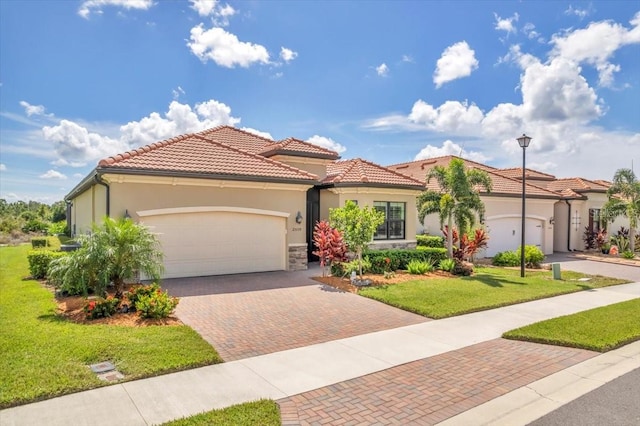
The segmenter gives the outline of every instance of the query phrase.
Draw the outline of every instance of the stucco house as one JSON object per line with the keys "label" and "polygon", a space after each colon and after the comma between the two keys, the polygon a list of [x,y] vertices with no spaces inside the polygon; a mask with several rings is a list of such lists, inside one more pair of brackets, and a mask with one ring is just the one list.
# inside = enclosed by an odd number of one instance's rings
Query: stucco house
{"label": "stucco house", "polygon": [[[600,220],[600,211],[607,199],[606,192],[611,183],[604,181],[595,181],[579,178],[559,179],[551,175],[527,168],[525,172],[526,202],[525,237],[526,244],[538,246],[546,254],[557,252],[580,251],[585,249],[584,236],[586,228],[597,232],[603,225]],[[517,249],[521,241],[522,168],[499,169],[466,159],[462,159],[467,167],[485,170],[493,182],[492,192],[480,191],[481,198],[485,205],[485,215],[477,220],[487,231],[489,235],[488,247],[481,256],[491,257],[499,252]],[[427,184],[426,177],[429,170],[436,166],[446,167],[455,156],[440,157],[387,166],[391,169],[420,180],[430,189],[438,190],[437,182],[433,180]],[[440,234],[439,220],[437,215],[429,215],[422,224],[418,224],[417,231],[435,234]],[[620,218],[607,226],[613,233],[622,226],[629,227],[627,220]]]}
{"label": "stucco house", "polygon": [[362,206],[373,206],[385,213],[385,223],[378,228],[372,246],[380,248],[393,247],[415,247],[417,216],[415,199],[424,186],[422,182],[390,169],[361,159],[339,160],[339,153],[293,138],[275,141],[228,126],[221,126],[197,133],[185,134],[104,159],[67,195],[69,228],[74,235],[89,231],[93,222],[100,222],[104,216],[126,217],[149,226],[158,234],[165,257],[165,278],[280,270],[305,269],[311,257],[313,226],[317,220],[328,219],[330,209],[343,206],[346,200],[353,200]]}

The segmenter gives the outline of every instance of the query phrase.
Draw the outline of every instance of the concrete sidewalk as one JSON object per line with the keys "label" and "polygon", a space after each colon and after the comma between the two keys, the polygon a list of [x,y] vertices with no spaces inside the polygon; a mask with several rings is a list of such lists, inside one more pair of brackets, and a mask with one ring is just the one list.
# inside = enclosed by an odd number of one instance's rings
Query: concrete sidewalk
{"label": "concrete sidewalk", "polygon": [[[531,323],[640,297],[640,282],[576,293],[440,320],[347,338],[310,346],[106,387],[0,411],[0,425],[31,425],[36,424],[59,425],[142,425],[155,424],[209,410],[262,398],[280,399],[465,347],[498,338],[505,331]],[[477,425],[482,412],[494,414],[494,418],[486,414],[483,423],[522,424],[522,412],[528,412],[532,420],[607,381],[640,367],[640,343],[636,342],[616,351],[601,355],[472,409],[448,420],[448,424],[469,424],[469,418]]]}

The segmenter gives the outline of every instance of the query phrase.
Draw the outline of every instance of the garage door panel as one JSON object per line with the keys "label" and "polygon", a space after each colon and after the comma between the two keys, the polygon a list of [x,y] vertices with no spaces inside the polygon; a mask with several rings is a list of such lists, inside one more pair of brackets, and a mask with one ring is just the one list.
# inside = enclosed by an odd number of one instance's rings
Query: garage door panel
{"label": "garage door panel", "polygon": [[[488,219],[485,224],[489,234],[488,246],[485,252],[485,256],[492,257],[499,252],[510,251],[516,250],[520,246],[521,240],[521,219],[514,217],[507,217],[505,218]],[[541,220],[532,218],[527,218],[525,222],[525,245],[534,245],[542,249],[543,235],[544,230]]]}
{"label": "garage door panel", "polygon": [[195,276],[228,274],[286,269],[285,256],[286,218],[277,216],[218,211],[214,212],[180,213],[146,217],[144,223],[152,228],[160,240],[165,259],[165,278]]}

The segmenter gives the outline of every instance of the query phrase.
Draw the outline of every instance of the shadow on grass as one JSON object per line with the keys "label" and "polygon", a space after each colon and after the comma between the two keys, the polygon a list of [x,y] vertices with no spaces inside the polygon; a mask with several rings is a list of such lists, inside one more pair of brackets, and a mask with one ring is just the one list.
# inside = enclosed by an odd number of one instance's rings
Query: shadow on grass
{"label": "shadow on grass", "polygon": [[494,276],[486,274],[477,274],[471,277],[466,277],[467,280],[472,281],[476,281],[483,284],[496,288],[500,288],[504,287],[504,284],[522,285],[526,285],[526,283],[507,279],[503,278],[498,279]]}
{"label": "shadow on grass", "polygon": [[51,323],[65,323],[69,322],[69,319],[61,315],[54,313],[49,313],[51,314],[47,314],[39,315],[37,318],[38,320]]}

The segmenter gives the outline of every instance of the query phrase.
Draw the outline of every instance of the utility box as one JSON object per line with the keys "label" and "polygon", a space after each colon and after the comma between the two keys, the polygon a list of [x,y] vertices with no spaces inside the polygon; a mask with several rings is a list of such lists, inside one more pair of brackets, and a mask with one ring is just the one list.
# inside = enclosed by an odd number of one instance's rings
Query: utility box
{"label": "utility box", "polygon": [[554,280],[561,280],[561,270],[560,263],[552,263],[551,266],[553,277]]}

